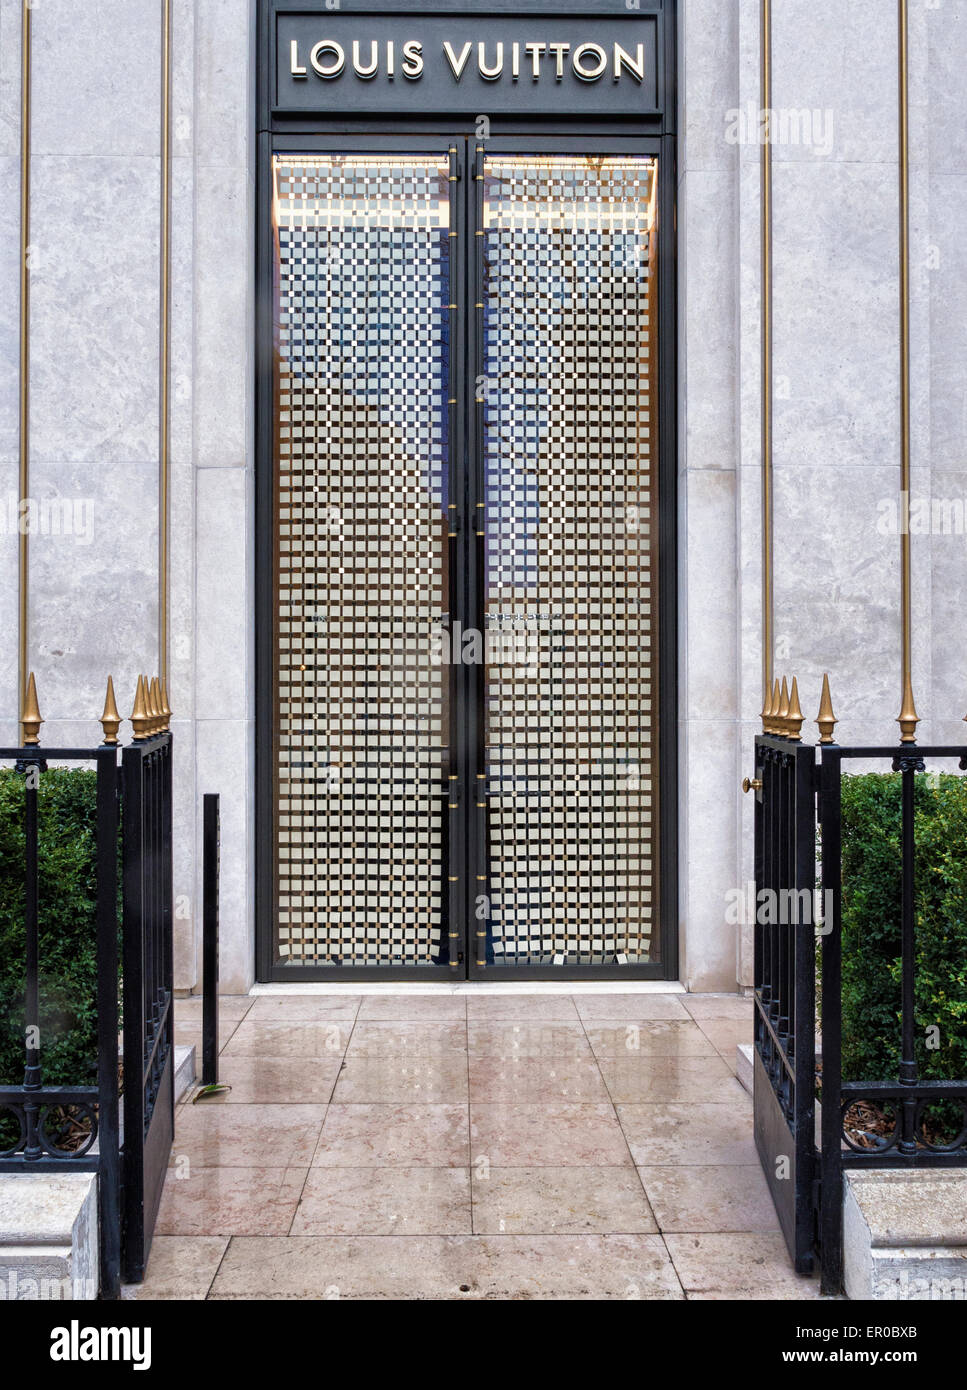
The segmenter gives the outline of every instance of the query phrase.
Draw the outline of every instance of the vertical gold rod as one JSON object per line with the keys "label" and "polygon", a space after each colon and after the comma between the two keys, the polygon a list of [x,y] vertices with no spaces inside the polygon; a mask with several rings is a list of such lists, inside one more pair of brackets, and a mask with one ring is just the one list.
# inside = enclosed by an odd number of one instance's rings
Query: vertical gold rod
{"label": "vertical gold rod", "polygon": [[767,707],[773,688],[774,631],[773,484],[773,225],[771,120],[772,100],[772,15],[771,0],[761,0],[760,68],[761,132],[760,190],[761,220],[760,234],[761,254],[761,355],[762,404],[761,415],[762,531],[762,631],[763,653],[763,710]]}
{"label": "vertical gold rod", "polygon": [[159,673],[162,680],[168,677],[169,494],[170,318],[170,240],[171,168],[170,145],[171,107],[171,0],[162,0],[161,145],[160,305],[159,448],[159,583],[158,595]]}
{"label": "vertical gold rod", "polygon": [[[29,264],[30,220],[31,60],[31,6],[24,0],[22,7],[21,58],[20,296],[19,315],[19,498],[21,506],[30,494],[29,441],[30,299]],[[28,629],[29,539],[26,526],[21,526],[19,538],[18,571],[19,625],[18,636],[18,714],[22,713],[28,673],[29,634]],[[21,742],[24,735],[21,723]]]}
{"label": "vertical gold rod", "polygon": [[911,475],[910,368],[910,262],[909,223],[910,211],[909,176],[908,28],[908,0],[899,0],[898,10],[899,26],[899,147],[900,208],[899,243],[900,277],[900,335],[901,375],[900,409],[901,453],[901,648],[901,703],[905,709],[907,692],[912,690],[911,585],[911,557],[909,519],[909,507]]}

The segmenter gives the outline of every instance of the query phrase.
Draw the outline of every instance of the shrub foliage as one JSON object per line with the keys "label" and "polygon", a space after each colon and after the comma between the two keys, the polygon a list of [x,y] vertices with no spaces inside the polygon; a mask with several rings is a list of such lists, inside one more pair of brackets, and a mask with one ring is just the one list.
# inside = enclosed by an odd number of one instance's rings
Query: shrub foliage
{"label": "shrub foliage", "polygon": [[[843,1077],[849,1081],[896,1080],[900,1058],[901,978],[901,774],[864,774],[844,777],[842,786],[843,848]],[[923,775],[915,778],[916,1054],[922,1079],[967,1079],[967,779],[951,774]]]}
{"label": "shrub foliage", "polygon": [[[38,797],[40,929],[39,937],[41,1058],[44,1084],[92,1085],[96,1082],[97,1039],[96,990],[96,774],[86,769],[51,769],[40,777]],[[25,1003],[24,882],[24,779],[9,768],[0,770],[0,1084],[15,1085],[23,1082]]]}

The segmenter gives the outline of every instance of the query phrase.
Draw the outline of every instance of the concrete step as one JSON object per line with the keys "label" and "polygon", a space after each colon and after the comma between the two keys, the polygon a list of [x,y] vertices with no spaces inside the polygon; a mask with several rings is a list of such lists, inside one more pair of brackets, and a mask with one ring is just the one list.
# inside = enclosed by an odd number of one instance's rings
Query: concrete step
{"label": "concrete step", "polygon": [[174,1098],[176,1105],[193,1085],[196,1078],[196,1049],[194,1044],[189,1045],[175,1044]]}
{"label": "concrete step", "polygon": [[754,1086],[753,1080],[754,1076],[754,1045],[752,1042],[736,1044],[736,1077],[749,1094],[753,1094]]}
{"label": "concrete step", "polygon": [[944,1299],[967,1300],[967,1171],[947,1170],[904,1170],[872,1172],[846,1171],[844,1189],[844,1285],[848,1298],[894,1301]]}
{"label": "concrete step", "polygon": [[62,1299],[95,1300],[99,1293],[97,1178],[94,1173],[60,1174],[6,1174],[0,1174],[0,1297],[5,1300],[37,1301]]}

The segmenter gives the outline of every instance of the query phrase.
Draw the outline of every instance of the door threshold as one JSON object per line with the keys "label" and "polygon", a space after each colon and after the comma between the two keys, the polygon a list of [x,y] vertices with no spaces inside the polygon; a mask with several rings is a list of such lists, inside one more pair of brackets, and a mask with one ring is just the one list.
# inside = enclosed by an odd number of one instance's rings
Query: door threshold
{"label": "door threshold", "polygon": [[680,981],[643,980],[623,982],[617,980],[563,981],[461,981],[452,983],[443,981],[343,982],[282,982],[256,983],[249,990],[250,995],[355,995],[550,995],[681,994],[688,993]]}

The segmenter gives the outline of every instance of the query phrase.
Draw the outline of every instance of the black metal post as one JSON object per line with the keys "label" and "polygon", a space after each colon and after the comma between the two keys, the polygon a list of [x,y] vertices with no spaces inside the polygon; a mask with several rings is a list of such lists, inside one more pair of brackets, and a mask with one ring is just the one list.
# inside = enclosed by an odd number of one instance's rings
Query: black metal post
{"label": "black metal post", "polygon": [[145,753],[143,765],[143,793],[145,852],[145,887],[144,896],[146,920],[146,961],[147,965],[145,997],[146,1016],[149,1020],[148,1038],[156,1037],[160,1016],[162,983],[160,965],[161,933],[158,910],[158,882],[160,866],[158,860],[158,805],[157,752],[153,749]]}
{"label": "black metal post", "polygon": [[143,1277],[145,1258],[143,1235],[144,1054],[148,1020],[145,999],[144,864],[143,747],[136,743],[122,750],[123,889],[123,967],[124,989],[123,1050],[125,1086],[123,1100],[124,1127],[123,1220],[123,1275],[128,1282],[139,1282]]}
{"label": "black metal post", "polygon": [[[760,989],[760,997],[764,1009],[771,1014],[772,994],[772,941],[771,928],[767,921],[760,925],[761,939],[762,971]],[[757,891],[770,890],[774,887],[775,843],[775,815],[773,813],[764,818],[763,853],[763,872],[761,882],[756,882]],[[767,748],[764,755],[763,780],[763,806],[774,807],[776,772],[775,754],[773,748]]]}
{"label": "black metal post", "polygon": [[118,1075],[119,1052],[118,953],[118,770],[116,746],[96,750],[97,960],[99,1200],[100,1231],[101,1295],[104,1299],[120,1298],[121,1188],[120,1175]]}
{"label": "black metal post", "polygon": [[[770,1016],[781,1044],[785,1046],[783,1013],[785,1006],[784,989],[787,972],[785,933],[781,921],[784,889],[789,886],[789,872],[788,839],[789,835],[788,812],[788,759],[781,753],[776,759],[775,782],[776,795],[775,808],[776,858],[775,865],[776,875],[774,885],[775,896],[770,905],[771,934],[773,939],[772,960],[772,987],[770,1003]],[[786,1087],[784,1073],[780,1078],[782,1087]]]}
{"label": "black metal post", "polygon": [[[173,737],[169,730],[163,750],[162,805],[162,925],[164,944],[163,958],[166,1011],[164,1023],[165,1050],[174,1061],[174,988],[173,869]],[[174,1085],[172,1080],[170,1099],[170,1118],[172,1135],[174,1131]]]}
{"label": "black metal post", "polygon": [[[925,766],[918,755],[900,755],[894,764],[901,772],[901,852],[902,872],[901,905],[901,1054],[898,1079],[906,1087],[915,1087],[918,1079],[915,1047],[915,774]],[[916,1127],[917,1099],[912,1092],[901,1104],[900,1135],[897,1146],[899,1152],[912,1154],[916,1152]]]}
{"label": "black metal post", "polygon": [[27,1161],[39,1160],[43,1153],[38,1132],[40,1108],[33,1096],[41,1090],[42,1080],[39,1040],[39,955],[38,804],[39,764],[23,764],[25,805],[25,1060],[24,1084],[25,1096],[24,1115],[26,1132],[24,1156]]}
{"label": "black metal post", "polygon": [[[758,918],[758,893],[764,882],[765,866],[765,835],[766,825],[763,807],[763,789],[759,788],[755,795],[754,806],[754,853],[753,872],[754,900],[752,905],[753,961],[753,973],[754,991],[761,996],[764,976],[764,929]],[[765,755],[757,737],[755,745],[755,778],[763,782],[766,776]],[[760,1014],[757,1006],[753,1011],[754,1025],[754,1041],[761,1044],[765,1042],[760,1023]]]}
{"label": "black metal post", "polygon": [[218,902],[220,838],[219,794],[205,794],[203,798],[203,1018],[202,1041],[202,1085],[216,1085],[218,1078],[217,1058],[218,1054],[218,939],[219,919]]}
{"label": "black metal post", "polygon": [[[816,755],[813,746],[800,746],[794,753],[795,778],[794,841],[795,870],[794,881],[797,894],[797,918],[789,928],[795,941],[794,972],[790,994],[789,1036],[787,1050],[794,1069],[794,1121],[797,1140],[796,1199],[797,1249],[809,1252],[808,1260],[803,1256],[800,1266],[803,1273],[811,1271],[815,1262],[816,1237],[812,1195],[815,1172],[815,1100],[816,1091],[815,1016],[816,953],[815,940],[816,822]],[[805,891],[808,895],[809,909],[804,915],[801,910]]]}
{"label": "black metal post", "polygon": [[839,747],[829,746],[822,748],[820,780],[820,814],[822,834],[822,880],[826,912],[822,950],[822,1106],[821,1113],[822,1169],[820,1204],[821,1284],[823,1293],[839,1294],[842,1284],[842,1211],[843,1197],[841,1067],[842,1025],[841,1015],[842,921],[841,894],[841,755]]}

